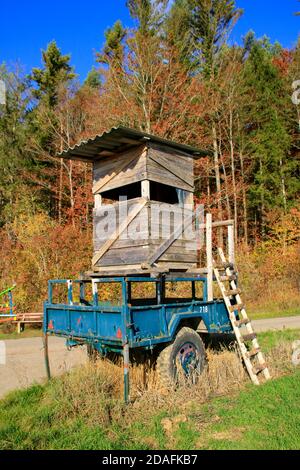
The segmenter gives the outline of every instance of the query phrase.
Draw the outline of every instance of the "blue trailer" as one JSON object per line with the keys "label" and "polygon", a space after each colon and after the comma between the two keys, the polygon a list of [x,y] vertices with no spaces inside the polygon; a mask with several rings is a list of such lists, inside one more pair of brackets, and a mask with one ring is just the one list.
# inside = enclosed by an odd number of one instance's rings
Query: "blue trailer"
{"label": "blue trailer", "polygon": [[[204,345],[200,333],[232,333],[232,327],[224,300],[207,301],[207,276],[187,277],[162,276],[158,278],[144,277],[120,277],[85,280],[49,280],[48,300],[44,303],[44,316],[45,350],[47,355],[47,339],[49,334],[66,338],[67,346],[87,345],[90,356],[97,352],[102,356],[112,352],[122,355],[124,359],[124,390],[126,402],[128,400],[129,392],[128,368],[130,351],[154,351],[157,355],[157,368],[162,384],[167,385],[176,382],[179,373],[194,381],[201,372],[206,362]],[[68,301],[55,303],[54,290],[58,285],[65,286]],[[143,286],[150,286],[152,294],[149,298],[136,298],[133,292],[134,287],[140,291]],[[112,301],[102,300],[101,290],[108,288],[120,294]],[[172,287],[186,291],[185,298],[169,298],[167,290]],[[86,291],[91,286],[92,298],[87,300]],[[46,356],[46,362],[49,372],[49,362]],[[74,295],[75,289],[79,294]]]}

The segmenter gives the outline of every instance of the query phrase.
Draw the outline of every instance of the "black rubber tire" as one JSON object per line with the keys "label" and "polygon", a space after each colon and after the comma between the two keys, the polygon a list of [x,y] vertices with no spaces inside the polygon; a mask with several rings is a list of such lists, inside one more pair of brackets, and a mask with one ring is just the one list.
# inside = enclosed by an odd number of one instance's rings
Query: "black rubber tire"
{"label": "black rubber tire", "polygon": [[[197,332],[188,327],[182,327],[178,332],[173,342],[164,348],[160,353],[157,359],[156,368],[158,376],[159,384],[161,387],[169,389],[184,384],[195,384],[203,371],[207,363],[204,343]],[[197,355],[197,363],[189,377],[184,374],[180,378],[176,360],[181,348],[187,343],[193,345]]]}

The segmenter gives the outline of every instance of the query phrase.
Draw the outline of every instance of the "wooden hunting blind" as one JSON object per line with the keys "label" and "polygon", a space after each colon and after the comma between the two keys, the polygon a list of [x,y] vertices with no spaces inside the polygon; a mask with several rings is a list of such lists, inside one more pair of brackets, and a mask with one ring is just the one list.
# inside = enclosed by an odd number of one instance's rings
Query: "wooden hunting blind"
{"label": "wooden hunting blind", "polygon": [[[187,234],[195,224],[193,205],[194,183],[194,159],[207,154],[191,146],[180,144],[124,127],[118,127],[72,147],[60,154],[61,158],[90,162],[93,166],[93,193],[95,197],[94,218],[94,242],[93,271],[102,274],[139,273],[155,269],[162,271],[180,270],[185,271],[196,266],[197,260],[196,240]],[[185,230],[179,230],[182,224]]]}

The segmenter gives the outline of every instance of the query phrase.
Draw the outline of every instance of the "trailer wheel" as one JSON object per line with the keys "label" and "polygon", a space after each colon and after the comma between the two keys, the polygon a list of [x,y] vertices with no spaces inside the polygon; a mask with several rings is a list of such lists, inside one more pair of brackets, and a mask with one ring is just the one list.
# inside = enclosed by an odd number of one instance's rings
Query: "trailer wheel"
{"label": "trailer wheel", "polygon": [[206,364],[206,356],[204,344],[199,335],[192,329],[187,327],[183,327],[178,332],[173,342],[164,348],[160,353],[157,360],[157,371],[160,385],[165,388],[170,388],[185,384],[194,384],[196,383]]}

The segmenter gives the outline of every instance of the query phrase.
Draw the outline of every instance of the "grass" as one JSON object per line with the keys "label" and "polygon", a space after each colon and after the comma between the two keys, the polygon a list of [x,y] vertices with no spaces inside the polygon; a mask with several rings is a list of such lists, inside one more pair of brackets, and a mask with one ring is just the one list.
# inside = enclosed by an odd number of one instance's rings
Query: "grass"
{"label": "grass", "polygon": [[259,333],[258,337],[262,350],[267,353],[277,347],[281,344],[286,344],[290,345],[294,341],[300,339],[300,329],[285,329],[283,330],[276,330]]}
{"label": "grass", "polygon": [[251,319],[256,320],[263,319],[276,318],[285,317],[296,316],[300,315],[300,308],[298,307],[295,307],[291,308],[286,308],[282,310],[275,309],[275,311],[271,308],[267,310],[259,310],[259,311],[248,309],[248,312]]}
{"label": "grass", "polygon": [[155,373],[148,363],[145,367],[137,366],[131,372],[133,402],[126,407],[121,399],[122,371],[120,367],[107,361],[100,361],[95,365],[90,364],[72,371],[43,385],[35,385],[27,389],[10,393],[0,404],[0,449],[101,449],[106,450],[147,449],[294,449],[299,447],[300,412],[300,370],[291,365],[292,341],[300,338],[300,330],[286,330],[260,334],[259,338],[266,355],[274,380],[257,387],[250,383],[234,350],[222,349],[218,352],[209,350],[209,368],[202,376],[198,384],[188,389],[184,388],[168,393],[159,389]]}
{"label": "grass", "polygon": [[[299,449],[300,411],[300,390],[299,386],[300,372],[298,371],[293,374],[267,383],[260,387],[249,386],[236,397],[217,400],[204,407],[203,414],[211,421],[198,432],[199,438],[198,442],[199,448],[214,449],[275,449],[280,450]],[[195,436],[195,430],[191,434]]]}
{"label": "grass", "polygon": [[20,339],[25,338],[38,337],[42,336],[42,329],[38,328],[31,328],[27,326],[19,335],[16,330],[10,333],[6,333],[3,331],[3,327],[0,328],[0,340]]}

